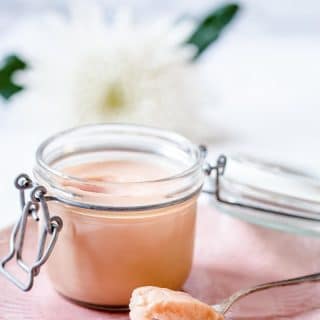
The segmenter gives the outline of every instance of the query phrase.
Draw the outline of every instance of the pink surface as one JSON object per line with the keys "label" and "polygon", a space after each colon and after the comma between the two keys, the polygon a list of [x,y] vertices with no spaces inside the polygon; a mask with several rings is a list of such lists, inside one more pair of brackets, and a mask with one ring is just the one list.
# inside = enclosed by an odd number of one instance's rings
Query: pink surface
{"label": "pink surface", "polygon": [[[195,256],[193,269],[184,289],[195,297],[211,304],[217,303],[238,289],[262,282],[291,277],[319,271],[320,249],[320,239],[296,236],[254,226],[219,213],[210,205],[206,203],[206,199],[200,199]],[[36,280],[34,289],[28,293],[21,292],[1,276],[0,281],[0,319],[46,319],[50,320],[63,319],[69,320],[78,319],[128,319],[127,313],[109,313],[89,310],[70,303],[61,297],[52,289],[43,271]],[[233,307],[227,318],[232,319],[320,319],[320,291],[320,284],[314,283],[286,288],[270,290],[247,297]],[[2,257],[7,250],[9,230],[3,230],[0,234],[0,253]],[[33,246],[32,241],[27,247],[30,252]]]}

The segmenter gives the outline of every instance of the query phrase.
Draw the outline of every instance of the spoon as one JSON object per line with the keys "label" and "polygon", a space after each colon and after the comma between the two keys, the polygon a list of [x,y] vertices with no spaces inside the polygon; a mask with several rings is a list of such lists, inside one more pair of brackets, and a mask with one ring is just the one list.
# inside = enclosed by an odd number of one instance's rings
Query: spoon
{"label": "spoon", "polygon": [[294,278],[278,281],[270,282],[254,286],[250,288],[241,289],[230,296],[224,300],[220,303],[212,306],[214,310],[222,315],[225,315],[235,302],[236,302],[242,298],[251,294],[264,290],[274,288],[294,285],[303,283],[319,281],[320,279],[320,273],[312,274]]}
{"label": "spoon", "polygon": [[[172,301],[174,301],[179,305],[179,303],[191,303],[200,303],[200,309],[203,308],[207,317],[212,316],[213,318],[222,320],[231,307],[239,300],[244,297],[257,292],[273,288],[290,286],[305,283],[320,281],[320,273],[315,273],[304,276],[277,281],[260,284],[252,287],[239,290],[218,304],[210,306],[202,303],[188,294],[183,295],[183,292],[178,292],[168,289],[156,287],[144,287],[138,288],[133,292],[133,297],[136,292],[136,300],[138,296],[139,303],[143,294],[153,292],[152,298],[155,299],[154,305],[162,301],[162,296],[165,296],[165,301],[170,305],[171,294],[173,297]],[[161,314],[165,315],[167,307],[161,310],[161,308],[156,311],[156,316],[154,313],[153,306],[151,306],[147,313],[146,319],[152,315],[151,320],[161,320]],[[158,295],[160,298],[158,302],[156,298],[155,300],[157,290],[160,291]],[[138,319],[141,315],[141,309],[138,313],[138,318],[135,315],[134,319]],[[208,313],[211,307],[213,309],[215,314]],[[188,317],[188,311],[186,310],[185,319],[189,318]],[[178,299],[175,300],[175,294],[179,294]],[[147,299],[141,299],[145,302],[149,303]],[[143,292],[137,293],[136,290],[142,290]],[[149,289],[147,291],[143,291],[145,288]],[[194,313],[195,308],[191,313]],[[191,319],[191,314],[189,317]],[[182,316],[181,319],[185,317]]]}

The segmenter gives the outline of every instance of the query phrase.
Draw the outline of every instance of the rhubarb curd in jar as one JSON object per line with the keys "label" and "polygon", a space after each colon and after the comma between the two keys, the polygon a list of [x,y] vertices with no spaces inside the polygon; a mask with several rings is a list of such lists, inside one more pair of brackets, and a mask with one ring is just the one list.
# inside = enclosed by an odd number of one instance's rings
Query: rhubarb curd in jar
{"label": "rhubarb curd in jar", "polygon": [[[64,143],[67,137],[59,136],[60,141],[50,149],[51,140],[43,145],[40,155],[43,161],[35,170],[35,176],[38,182],[45,186],[54,199],[48,203],[50,213],[62,217],[63,226],[52,254],[46,264],[46,270],[55,289],[62,295],[76,302],[90,307],[112,309],[128,306],[131,294],[135,288],[143,286],[158,286],[176,290],[181,289],[191,270],[193,252],[197,199],[203,180],[200,155],[196,148],[179,151],[182,147],[174,139],[171,145],[167,135],[160,130],[146,128],[141,131],[140,127],[126,126],[127,130],[119,132],[111,139],[113,131],[123,125],[101,125],[94,134],[92,142],[81,130],[88,130],[88,127],[74,129],[80,142]],[[186,147],[194,148],[186,141],[182,140]],[[119,139],[123,134],[126,139]],[[156,139],[148,140],[156,135]]]}

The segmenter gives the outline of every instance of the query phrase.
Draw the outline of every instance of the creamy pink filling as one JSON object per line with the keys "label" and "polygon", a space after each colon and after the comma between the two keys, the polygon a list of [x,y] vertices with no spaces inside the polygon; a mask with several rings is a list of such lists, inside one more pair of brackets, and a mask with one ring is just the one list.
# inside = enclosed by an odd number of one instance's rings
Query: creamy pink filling
{"label": "creamy pink filling", "polygon": [[[114,306],[128,305],[133,288],[146,285],[161,286],[179,290],[189,274],[192,262],[196,209],[196,196],[189,199],[177,204],[154,209],[126,212],[89,210],[54,202],[49,202],[49,210],[63,219],[64,225],[55,249],[46,266],[50,278],[57,291],[74,300],[95,305]],[[159,179],[164,178],[176,173],[176,168],[156,162],[125,159],[100,162],[91,162],[79,164],[61,169],[66,174],[82,179],[78,182],[72,181],[66,184],[65,189],[77,195],[77,199],[89,203],[123,207],[135,205],[160,203],[167,199],[166,197],[176,190],[176,184],[168,183],[130,184],[130,182]],[[126,185],[116,184],[117,181],[127,181]],[[102,182],[96,184],[87,182]]]}
{"label": "creamy pink filling", "polygon": [[158,287],[147,286],[135,289],[133,292],[130,303],[130,316],[131,320],[197,320],[222,320],[225,318],[220,314],[219,314],[210,306],[194,298],[186,293]]}

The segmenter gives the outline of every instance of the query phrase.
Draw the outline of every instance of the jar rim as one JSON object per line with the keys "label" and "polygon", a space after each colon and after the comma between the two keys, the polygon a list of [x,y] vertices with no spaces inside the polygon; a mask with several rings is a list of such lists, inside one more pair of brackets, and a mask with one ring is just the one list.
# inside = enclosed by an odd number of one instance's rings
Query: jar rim
{"label": "jar rim", "polygon": [[157,183],[167,182],[188,176],[198,170],[201,166],[204,158],[199,146],[193,143],[182,135],[175,132],[149,126],[123,123],[99,123],[95,124],[91,124],[78,126],[65,130],[59,132],[49,137],[42,142],[37,149],[36,154],[36,163],[40,168],[54,177],[60,179],[65,179],[90,186],[93,185],[106,184],[106,182],[97,182],[91,183],[88,180],[66,174],[61,171],[54,168],[48,163],[45,161],[44,156],[46,149],[52,143],[61,138],[84,131],[93,129],[98,130],[104,130],[102,129],[113,131],[118,130],[122,132],[125,131],[129,132],[134,131],[143,134],[149,134],[168,141],[169,142],[176,142],[187,146],[191,151],[194,157],[194,160],[191,165],[181,171],[165,177],[156,179],[149,179],[133,181],[108,181],[107,184],[112,185],[117,185]]}

